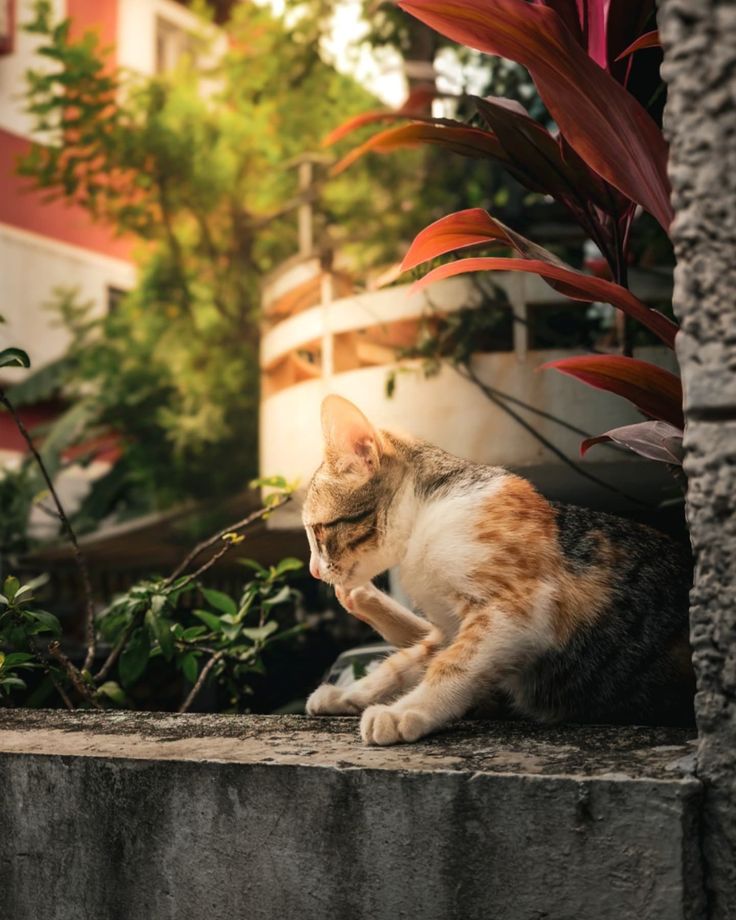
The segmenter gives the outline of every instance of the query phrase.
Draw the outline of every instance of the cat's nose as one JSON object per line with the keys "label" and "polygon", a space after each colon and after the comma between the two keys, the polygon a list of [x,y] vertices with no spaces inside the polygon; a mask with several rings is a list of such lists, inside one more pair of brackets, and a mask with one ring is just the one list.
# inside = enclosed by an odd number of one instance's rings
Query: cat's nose
{"label": "cat's nose", "polygon": [[310,573],[315,579],[321,580],[319,560],[318,557],[313,554],[310,557],[310,563],[309,567]]}

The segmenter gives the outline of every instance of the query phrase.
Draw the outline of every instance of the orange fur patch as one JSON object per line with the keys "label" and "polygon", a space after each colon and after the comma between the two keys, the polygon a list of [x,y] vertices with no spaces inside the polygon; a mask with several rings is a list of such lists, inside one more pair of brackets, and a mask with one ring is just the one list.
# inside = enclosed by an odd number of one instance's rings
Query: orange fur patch
{"label": "orange fur patch", "polygon": [[510,476],[500,491],[487,501],[475,525],[476,538],[488,547],[486,562],[471,574],[478,587],[478,596],[459,604],[458,612],[464,619],[483,602],[497,606],[514,618],[527,619],[543,585],[552,585],[551,612],[553,630],[560,643],[566,642],[578,626],[594,620],[609,601],[615,553],[605,535],[599,533],[597,558],[583,571],[575,572],[567,565],[559,545],[554,509],[526,480]]}
{"label": "orange fur patch", "polygon": [[501,490],[486,502],[477,521],[475,530],[476,538],[488,547],[487,561],[472,574],[485,600],[499,603],[510,615],[524,617],[528,615],[531,602],[543,578],[553,576],[559,566],[559,554],[556,537],[557,533],[552,506],[525,480],[511,476],[503,484]]}
{"label": "orange fur patch", "polygon": [[453,643],[437,655],[430,664],[426,678],[429,683],[438,682],[459,677],[465,673],[469,664],[475,655],[484,636],[488,634],[491,627],[491,616],[484,612],[479,612],[466,619]]}

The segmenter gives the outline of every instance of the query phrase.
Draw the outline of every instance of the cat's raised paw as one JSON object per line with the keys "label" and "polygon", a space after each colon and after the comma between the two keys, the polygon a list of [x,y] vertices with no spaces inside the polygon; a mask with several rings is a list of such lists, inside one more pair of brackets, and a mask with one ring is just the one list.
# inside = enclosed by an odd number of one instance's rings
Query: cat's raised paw
{"label": "cat's raised paw", "polygon": [[350,701],[345,692],[332,684],[322,684],[307,698],[306,709],[307,715],[355,715],[360,711],[358,707]]}
{"label": "cat's raised paw", "polygon": [[385,705],[375,705],[366,709],[361,719],[360,730],[363,741],[369,744],[385,746],[400,743],[409,743],[417,740],[431,731],[431,726],[428,719],[418,710],[401,711]]}

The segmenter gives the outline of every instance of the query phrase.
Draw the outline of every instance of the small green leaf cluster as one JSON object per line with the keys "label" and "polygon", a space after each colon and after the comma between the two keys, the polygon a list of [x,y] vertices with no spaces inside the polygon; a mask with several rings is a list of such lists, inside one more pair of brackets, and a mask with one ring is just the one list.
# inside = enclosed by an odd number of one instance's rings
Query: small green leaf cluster
{"label": "small green leaf cluster", "polygon": [[15,692],[27,690],[27,684],[20,675],[20,671],[42,667],[42,660],[36,651],[38,638],[58,638],[61,634],[61,625],[54,615],[37,607],[34,598],[34,591],[44,580],[39,580],[22,585],[16,577],[10,575],[3,581],[0,597],[0,697],[6,697]]}
{"label": "small green leaf cluster", "polygon": [[161,579],[142,581],[114,601],[99,617],[99,627],[102,638],[112,646],[124,643],[117,664],[117,680],[108,680],[97,689],[115,705],[128,705],[152,662],[160,658],[179,673],[188,687],[194,687],[202,676],[227,688],[231,703],[236,704],[251,691],[246,681],[249,674],[265,672],[261,654],[271,643],[291,638],[303,630],[301,623],[284,628],[272,613],[276,607],[292,609],[300,594],[285,582],[288,574],[303,567],[299,560],[286,558],[277,565],[266,568],[251,560],[240,560],[252,573],[240,592],[234,596],[186,575],[171,582]]}

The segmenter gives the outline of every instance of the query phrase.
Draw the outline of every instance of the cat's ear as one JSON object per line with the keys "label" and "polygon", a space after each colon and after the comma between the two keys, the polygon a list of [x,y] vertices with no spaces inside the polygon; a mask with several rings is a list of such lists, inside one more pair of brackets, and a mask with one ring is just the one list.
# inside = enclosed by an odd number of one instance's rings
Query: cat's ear
{"label": "cat's ear", "polygon": [[369,475],[375,473],[380,463],[381,455],[381,447],[379,435],[360,410],[348,400],[336,395],[328,395],[322,403],[321,416],[327,462],[337,470],[343,472],[353,471]]}

